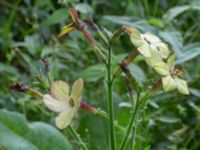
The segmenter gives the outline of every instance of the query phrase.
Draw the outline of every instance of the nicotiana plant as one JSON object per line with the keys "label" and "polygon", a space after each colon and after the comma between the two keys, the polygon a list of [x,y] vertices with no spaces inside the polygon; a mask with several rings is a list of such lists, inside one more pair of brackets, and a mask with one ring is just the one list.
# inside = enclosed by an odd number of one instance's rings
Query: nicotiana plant
{"label": "nicotiana plant", "polygon": [[[129,148],[134,150],[135,144],[135,140],[139,115],[148,102],[148,100],[161,86],[167,92],[176,89],[183,94],[188,95],[189,93],[186,81],[180,78],[184,73],[180,70],[175,68],[175,60],[176,56],[170,50],[166,43],[156,36],[150,33],[142,33],[134,27],[124,26],[121,27],[110,36],[109,36],[95,24],[91,18],[83,21],[79,18],[78,12],[74,8],[70,8],[70,12],[73,22],[63,28],[59,34],[59,37],[63,36],[74,30],[76,30],[83,34],[86,39],[91,43],[96,54],[105,65],[107,70],[105,78],[107,89],[107,100],[108,112],[106,112],[101,109],[97,109],[81,100],[81,93],[83,90],[84,82],[82,78],[76,80],[72,85],[71,90],[67,82],[58,80],[54,82],[48,62],[45,58],[43,60],[49,81],[49,94],[43,94],[23,84],[17,83],[10,86],[10,88],[16,90],[40,97],[49,109],[59,114],[55,119],[55,125],[60,129],[68,128],[74,137],[79,143],[82,149],[87,150],[89,149],[73,127],[72,123],[74,118],[77,114],[79,107],[106,118],[109,124],[109,145],[108,149],[115,150],[117,149],[116,144],[116,137],[115,130],[121,126],[116,124],[114,115],[113,98],[113,84],[118,76],[123,76],[131,104],[131,116],[124,135],[121,145],[118,149],[123,150]],[[152,85],[148,90],[143,90],[141,83],[138,82],[130,72],[128,66],[138,55],[142,55],[147,65],[154,69],[160,76]],[[120,64],[117,64],[118,68],[113,67],[113,60],[114,52],[112,49],[113,42],[117,40],[122,33],[127,33],[129,36],[132,43],[136,48],[127,57],[122,60]],[[95,39],[90,32],[88,28],[92,28],[94,32],[99,36],[100,41],[95,41]]]}

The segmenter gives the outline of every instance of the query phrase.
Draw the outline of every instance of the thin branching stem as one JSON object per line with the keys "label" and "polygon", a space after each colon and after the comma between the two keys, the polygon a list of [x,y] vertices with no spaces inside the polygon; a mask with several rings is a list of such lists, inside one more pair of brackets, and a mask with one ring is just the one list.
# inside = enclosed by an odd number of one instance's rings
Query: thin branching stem
{"label": "thin branching stem", "polygon": [[76,131],[70,124],[68,127],[68,128],[71,133],[75,139],[79,142],[80,145],[83,150],[89,150],[87,147],[87,146],[82,140],[80,136]]}
{"label": "thin branching stem", "polygon": [[113,82],[112,77],[111,62],[112,54],[112,50],[111,43],[108,50],[108,55],[107,70],[107,80],[108,96],[108,106],[109,120],[110,118],[109,122],[110,138],[111,150],[115,150],[116,149],[115,142],[115,134],[114,121],[114,117],[113,102],[112,92],[113,88]]}
{"label": "thin branching stem", "polygon": [[[133,125],[137,117],[138,111],[139,113],[140,105],[139,101],[140,97],[140,94],[138,94],[138,98],[137,99],[135,108],[133,112],[133,114],[128,125],[128,127],[126,131],[126,133],[124,137],[123,141],[121,145],[120,150],[124,150],[126,147],[126,146],[128,139],[129,136],[132,128],[133,128]],[[133,137],[134,140],[136,138],[134,137]],[[133,135],[135,136],[135,134]]]}

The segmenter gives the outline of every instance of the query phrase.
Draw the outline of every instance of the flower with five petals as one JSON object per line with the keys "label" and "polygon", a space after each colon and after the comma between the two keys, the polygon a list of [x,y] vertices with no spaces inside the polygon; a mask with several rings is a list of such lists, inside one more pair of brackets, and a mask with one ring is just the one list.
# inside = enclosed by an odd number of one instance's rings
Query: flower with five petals
{"label": "flower with five petals", "polygon": [[63,81],[55,81],[51,84],[50,89],[50,94],[47,94],[43,95],[43,101],[46,106],[51,110],[55,112],[59,112],[59,115],[56,117],[55,122],[56,126],[60,129],[62,129],[68,126],[69,125],[76,114],[80,105],[80,96],[83,89],[83,81],[82,79],[78,79],[73,83],[71,91],[67,83]]}
{"label": "flower with five petals", "polygon": [[156,51],[160,56],[161,57],[160,59],[164,58],[165,59],[169,56],[170,50],[168,48],[167,44],[164,43],[161,39],[154,35],[150,33],[147,33],[143,34],[139,31],[136,29],[132,27],[125,27],[128,31],[130,34],[130,38],[132,43],[136,46],[138,51],[145,57],[148,58],[153,56]]}
{"label": "flower with five petals", "polygon": [[182,74],[180,70],[176,69],[175,70],[174,63],[176,57],[174,53],[173,55],[172,55],[168,58],[167,63],[163,62],[157,63],[159,64],[154,65],[154,69],[160,74],[162,75],[162,83],[164,91],[171,91],[175,89],[176,89],[183,94],[187,95],[189,94],[188,85],[187,87],[187,82],[184,80],[179,78],[180,75]]}

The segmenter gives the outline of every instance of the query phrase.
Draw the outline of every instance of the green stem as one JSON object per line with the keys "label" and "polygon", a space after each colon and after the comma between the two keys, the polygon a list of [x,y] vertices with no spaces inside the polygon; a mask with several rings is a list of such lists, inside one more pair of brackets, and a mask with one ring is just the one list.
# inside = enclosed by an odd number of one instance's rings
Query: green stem
{"label": "green stem", "polygon": [[130,144],[130,150],[134,150],[135,136],[136,127],[133,127],[132,132],[132,134]]}
{"label": "green stem", "polygon": [[108,106],[109,120],[110,118],[109,122],[110,138],[111,150],[115,150],[116,149],[115,144],[115,135],[114,120],[113,104],[112,90],[113,86],[112,74],[111,67],[111,59],[112,55],[111,52],[112,54],[111,47],[111,43],[108,50],[108,56],[107,71],[107,80],[108,96]]}
{"label": "green stem", "polygon": [[70,124],[68,127],[68,128],[71,133],[76,140],[78,141],[80,145],[83,150],[89,150],[86,145],[82,140],[80,137],[80,136],[76,131]]}
{"label": "green stem", "polygon": [[131,130],[133,127],[133,125],[137,117],[137,115],[139,111],[140,106],[139,101],[139,94],[136,102],[136,105],[132,116],[130,121],[128,125],[128,127],[126,131],[126,133],[124,137],[123,141],[121,145],[120,150],[124,150],[126,146],[128,138],[130,134]]}
{"label": "green stem", "polygon": [[[136,121],[134,127],[133,125],[132,131],[131,144],[131,149],[129,150],[134,150],[135,144],[136,131],[137,127],[137,121]],[[136,120],[137,120],[138,116],[137,114],[136,116]]]}

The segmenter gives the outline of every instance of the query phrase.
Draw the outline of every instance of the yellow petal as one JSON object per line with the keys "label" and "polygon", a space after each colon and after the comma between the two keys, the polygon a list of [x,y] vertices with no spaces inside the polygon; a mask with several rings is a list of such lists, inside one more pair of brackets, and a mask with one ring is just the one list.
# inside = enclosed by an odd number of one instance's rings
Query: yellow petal
{"label": "yellow petal", "polygon": [[149,49],[149,45],[148,44],[144,44],[140,46],[137,50],[145,57],[151,57],[151,54]]}
{"label": "yellow petal", "polygon": [[168,75],[169,73],[169,65],[168,64],[163,62],[161,62],[154,64],[153,68],[157,71],[155,72],[157,72],[161,75]]}
{"label": "yellow petal", "polygon": [[144,44],[145,41],[144,40],[141,35],[141,33],[137,30],[136,29],[132,31],[130,38],[132,43],[137,47],[139,47]]}
{"label": "yellow petal", "polygon": [[153,43],[157,43],[161,41],[158,37],[150,33],[147,33],[143,34],[145,40],[146,40],[152,44]]}
{"label": "yellow petal", "polygon": [[71,95],[75,100],[76,102],[76,98],[77,100],[80,96],[84,86],[84,83],[82,78],[81,78],[77,80],[73,83],[71,94]]}
{"label": "yellow petal", "polygon": [[57,128],[62,129],[63,129],[68,126],[71,122],[75,114],[73,110],[74,109],[69,109],[67,110],[66,110],[62,112],[56,117],[55,122]]}
{"label": "yellow petal", "polygon": [[61,101],[54,99],[51,95],[47,94],[46,93],[43,97],[43,101],[46,106],[51,110],[56,112],[60,112],[64,110],[69,108],[70,107],[67,102],[63,101]]}
{"label": "yellow petal", "polygon": [[186,81],[178,78],[175,79],[176,82],[178,91],[182,93],[182,94],[189,95],[189,92],[188,87]]}
{"label": "yellow petal", "polygon": [[75,27],[74,23],[72,23],[64,27],[58,35],[58,37],[60,37],[64,35],[69,33],[70,32],[75,29]]}
{"label": "yellow petal", "polygon": [[81,78],[77,80],[73,83],[71,94],[72,95],[70,95],[73,101],[74,105],[74,109],[78,109],[80,106],[81,97],[80,96],[83,89],[84,84],[82,78]]}
{"label": "yellow petal", "polygon": [[168,48],[167,44],[163,43],[164,42],[160,42],[154,45],[158,48],[158,50],[159,52],[163,59],[164,57],[165,59],[169,56],[170,52],[169,48]]}
{"label": "yellow petal", "polygon": [[50,92],[53,97],[59,100],[61,100],[65,101],[69,99],[69,87],[67,83],[63,81],[62,81],[58,80],[60,81],[55,81],[51,84],[50,88]]}
{"label": "yellow petal", "polygon": [[174,67],[174,63],[176,58],[176,54],[175,53],[173,54],[168,58],[167,62],[171,69],[175,68]]}
{"label": "yellow petal", "polygon": [[155,47],[150,46],[150,49],[151,57],[145,58],[145,60],[148,65],[152,67],[156,64],[162,61],[162,58],[158,52]]}
{"label": "yellow petal", "polygon": [[170,76],[166,76],[162,78],[162,83],[164,91],[165,91],[168,92],[166,91],[171,91],[175,89],[176,89],[176,83],[174,79]]}

